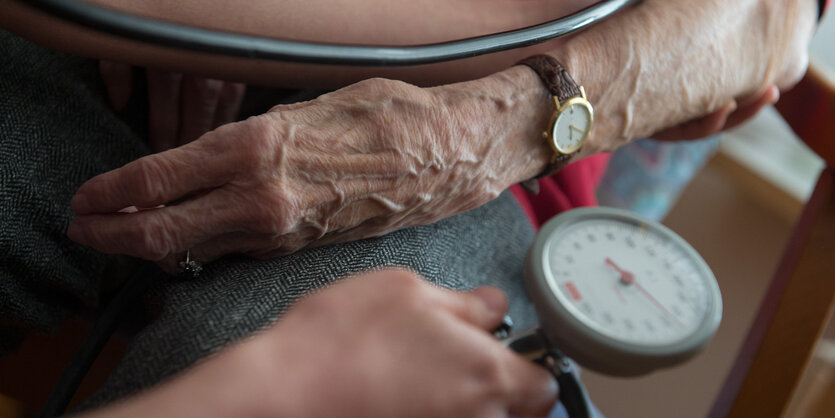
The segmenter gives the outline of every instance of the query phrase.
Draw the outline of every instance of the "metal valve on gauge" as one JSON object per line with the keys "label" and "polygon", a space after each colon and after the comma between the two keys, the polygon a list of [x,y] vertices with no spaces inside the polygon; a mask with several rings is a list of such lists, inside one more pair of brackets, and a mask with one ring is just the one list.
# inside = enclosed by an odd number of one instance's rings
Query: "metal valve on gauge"
{"label": "metal valve on gauge", "polygon": [[[559,368],[569,366],[566,356],[586,368],[605,374],[619,376],[636,376],[681,363],[697,354],[715,334],[722,316],[722,299],[716,279],[704,260],[683,238],[659,223],[621,209],[599,207],[576,209],[560,214],[542,227],[529,250],[525,263],[525,284],[540,320],[539,328],[509,335],[504,342],[520,354],[544,364],[557,376],[566,373]],[[574,396],[586,396],[580,384],[581,393]]]}

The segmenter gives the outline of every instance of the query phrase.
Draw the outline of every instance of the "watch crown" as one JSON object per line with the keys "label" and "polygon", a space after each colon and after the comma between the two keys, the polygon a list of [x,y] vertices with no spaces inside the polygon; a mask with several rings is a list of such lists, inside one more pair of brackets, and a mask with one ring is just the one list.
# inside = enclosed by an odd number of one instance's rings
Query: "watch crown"
{"label": "watch crown", "polygon": [[542,137],[546,139],[548,138],[548,133],[547,131],[543,131],[542,133]]}

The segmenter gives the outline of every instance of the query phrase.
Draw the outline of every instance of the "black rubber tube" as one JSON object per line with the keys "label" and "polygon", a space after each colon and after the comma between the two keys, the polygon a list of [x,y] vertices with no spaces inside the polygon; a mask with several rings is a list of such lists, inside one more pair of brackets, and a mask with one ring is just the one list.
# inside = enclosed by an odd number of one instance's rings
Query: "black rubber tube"
{"label": "black rubber tube", "polygon": [[162,46],[221,55],[291,62],[359,66],[406,66],[435,63],[465,58],[538,44],[556,38],[568,35],[606,18],[640,0],[606,0],[566,17],[530,27],[483,36],[440,43],[411,46],[371,46],[343,45],[280,40],[191,27],[135,16],[75,0],[19,0],[26,4],[73,23],[117,36]]}

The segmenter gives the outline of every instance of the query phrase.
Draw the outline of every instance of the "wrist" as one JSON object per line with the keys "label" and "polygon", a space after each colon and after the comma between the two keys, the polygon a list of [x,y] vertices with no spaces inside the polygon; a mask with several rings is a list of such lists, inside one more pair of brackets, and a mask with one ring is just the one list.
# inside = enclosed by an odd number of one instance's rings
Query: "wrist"
{"label": "wrist", "polygon": [[171,382],[170,390],[160,391],[162,396],[157,399],[157,405],[172,405],[166,410],[179,412],[172,414],[156,414],[156,416],[190,416],[213,417],[246,416],[263,416],[264,405],[271,403],[276,396],[265,390],[270,382],[266,370],[265,363],[272,360],[263,354],[252,350],[257,348],[249,340],[227,348],[216,356],[211,356]]}
{"label": "wrist", "polygon": [[179,417],[196,417],[265,416],[260,405],[272,397],[258,398],[259,391],[253,389],[255,379],[252,373],[258,374],[258,370],[247,366],[246,358],[239,345],[202,363],[163,383],[138,394],[99,409],[80,415],[86,418],[92,418],[118,416],[123,418],[164,416]]}
{"label": "wrist", "polygon": [[279,322],[266,331],[257,334],[240,344],[230,354],[229,374],[237,379],[220,379],[224,387],[236,386],[233,390],[237,396],[233,399],[230,394],[231,408],[227,408],[226,416],[248,416],[259,417],[280,416],[304,418],[310,416],[317,399],[309,396],[318,396],[311,388],[316,388],[310,377],[310,373],[318,373],[318,365],[311,367],[311,363],[298,360],[306,358],[304,352],[296,345],[289,343],[287,338],[276,339],[275,336],[297,335],[298,330],[286,330],[285,322]]}
{"label": "wrist", "polygon": [[[640,101],[639,79],[642,71],[633,64],[640,59],[640,51],[632,47],[631,42],[618,37],[612,37],[605,28],[595,26],[581,36],[571,38],[559,51],[550,51],[549,55],[553,56],[560,61],[579,86],[583,86],[588,100],[594,108],[594,124],[584,145],[573,159],[578,160],[602,152],[608,152],[635,137],[636,126],[633,122],[640,121],[632,117],[632,105]],[[626,21],[634,12],[634,8],[619,16]]]}
{"label": "wrist", "polygon": [[553,105],[547,90],[543,87],[536,74],[529,69],[517,65],[508,69],[480,79],[439,87],[439,94],[449,110],[452,118],[472,124],[475,128],[472,134],[473,147],[480,148],[486,164],[492,172],[487,175],[503,182],[498,185],[502,190],[514,184],[532,178],[543,171],[553,153],[540,134],[548,121]]}

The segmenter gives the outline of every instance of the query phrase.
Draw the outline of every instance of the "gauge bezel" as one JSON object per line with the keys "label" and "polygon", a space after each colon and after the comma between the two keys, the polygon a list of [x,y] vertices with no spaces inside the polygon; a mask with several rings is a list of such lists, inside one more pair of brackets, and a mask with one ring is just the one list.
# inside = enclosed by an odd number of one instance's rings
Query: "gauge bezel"
{"label": "gauge bezel", "polygon": [[[694,248],[677,234],[665,226],[625,210],[605,207],[575,209],[563,213],[546,223],[540,230],[528,253],[525,265],[525,280],[529,295],[535,306],[541,322],[541,327],[552,344],[583,366],[602,373],[621,376],[635,376],[680,363],[698,353],[710,340],[718,328],[722,313],[722,298],[716,279],[707,264]],[[591,219],[607,219],[642,226],[661,235],[680,247],[692,261],[700,276],[705,282],[706,296],[710,305],[705,310],[703,318],[695,330],[676,342],[665,344],[642,345],[619,340],[603,334],[589,326],[575,315],[574,306],[566,306],[555,293],[553,277],[545,262],[550,247],[560,233],[578,222]]]}

